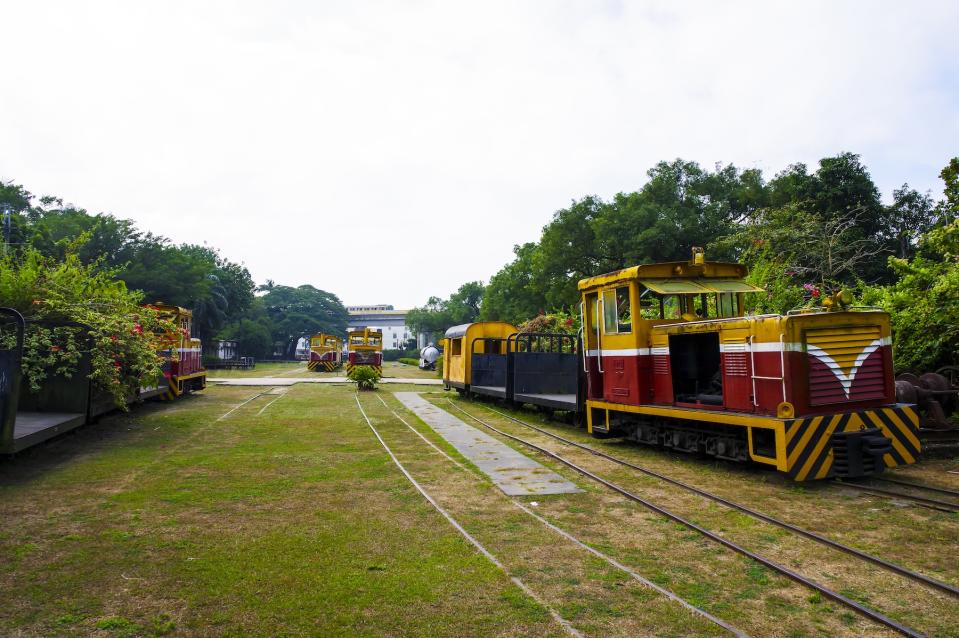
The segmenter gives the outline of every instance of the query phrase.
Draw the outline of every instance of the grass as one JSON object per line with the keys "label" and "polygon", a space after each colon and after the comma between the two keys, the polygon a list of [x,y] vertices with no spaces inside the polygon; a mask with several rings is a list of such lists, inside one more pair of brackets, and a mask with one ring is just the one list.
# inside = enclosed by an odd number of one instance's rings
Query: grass
{"label": "grass", "polygon": [[[959,563],[949,559],[959,548],[954,516],[914,507],[897,507],[884,500],[852,497],[826,484],[809,483],[799,486],[775,473],[660,450],[618,440],[596,440],[574,427],[545,421],[534,412],[506,410],[524,420],[686,482],[948,582],[959,583]],[[652,579],[715,610],[728,606],[746,624],[743,628],[753,635],[779,635],[785,625],[809,635],[850,633],[847,619],[813,595],[812,591],[789,582],[772,571],[747,561],[735,568],[722,557],[730,552],[663,518],[651,515],[638,505],[623,510],[620,501],[552,508],[548,511],[570,529],[591,537],[593,545],[637,565],[644,565]],[[930,635],[959,636],[959,611],[953,598],[745,515],[549,439],[490,412],[483,403],[453,400],[498,428],[536,442],[674,512],[733,541],[868,605]],[[906,470],[931,483],[955,485],[957,479],[946,472],[955,468],[955,461],[936,459]],[[855,615],[854,632],[874,630]],[[560,473],[566,471],[549,459],[535,457]],[[434,395],[436,404],[448,408],[447,396]],[[767,622],[752,626],[750,622],[765,615]],[[625,531],[642,529],[642,539]]]}
{"label": "grass", "polygon": [[[287,388],[217,387],[175,403],[142,406],[129,415],[114,415],[0,465],[0,626],[5,634],[28,636],[242,636],[558,636],[564,633],[552,617],[471,546],[417,493],[389,459],[360,416],[351,386],[303,384]],[[437,434],[405,410],[389,392],[412,387],[388,386],[359,396],[374,425],[406,467],[445,509],[540,597],[587,635],[719,636],[721,631],[550,531],[518,508]],[[537,497],[536,512],[654,581],[756,636],[887,635],[883,630],[814,593],[598,486],[538,455],[532,456],[585,489],[581,494]],[[839,536],[855,531],[883,556],[907,554],[922,565],[935,545],[947,552],[956,544],[954,518],[912,508],[863,507],[863,500],[811,485],[798,490],[774,477],[618,443],[592,441],[569,427],[548,426],[756,507]],[[953,601],[826,553],[779,530],[607,465],[589,454],[578,459],[599,473],[771,557],[933,635],[957,635],[959,620]],[[390,408],[465,467],[458,467],[428,446],[392,415]],[[312,375],[302,364],[274,365],[257,373]],[[946,579],[956,579],[957,566],[945,554],[936,560]],[[535,439],[514,424],[487,413],[496,426]],[[417,387],[444,408],[450,393]],[[269,392],[227,415],[229,410],[261,392]]]}
{"label": "grass", "polygon": [[219,635],[429,636],[434,635],[557,635],[561,632],[542,607],[532,602],[442,519],[394,467],[362,421],[347,387],[298,386],[258,417],[270,395],[255,400],[223,420],[216,419],[260,389],[222,387],[168,406],[147,406],[133,414],[111,417],[0,466],[0,593],[5,601],[0,617],[5,634],[32,636],[91,634],[110,636]]}

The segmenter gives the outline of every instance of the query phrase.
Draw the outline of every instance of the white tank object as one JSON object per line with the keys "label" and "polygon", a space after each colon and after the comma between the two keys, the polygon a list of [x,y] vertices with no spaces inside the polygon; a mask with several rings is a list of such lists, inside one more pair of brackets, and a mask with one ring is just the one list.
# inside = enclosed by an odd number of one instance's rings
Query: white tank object
{"label": "white tank object", "polygon": [[439,356],[439,350],[431,343],[430,343],[420,351],[420,368],[424,368],[434,366]]}

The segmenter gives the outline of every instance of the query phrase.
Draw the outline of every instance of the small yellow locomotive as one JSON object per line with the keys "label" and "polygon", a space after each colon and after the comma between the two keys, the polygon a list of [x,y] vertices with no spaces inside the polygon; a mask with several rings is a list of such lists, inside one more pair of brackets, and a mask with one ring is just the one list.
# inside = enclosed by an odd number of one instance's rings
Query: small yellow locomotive
{"label": "small yellow locomotive", "polygon": [[348,358],[346,364],[347,373],[351,372],[356,366],[370,366],[380,374],[382,370],[382,350],[383,344],[381,331],[369,328],[349,331],[347,336]]}
{"label": "small yellow locomotive", "polygon": [[312,371],[322,371],[331,372],[342,367],[343,362],[342,349],[342,339],[333,335],[321,333],[312,336],[310,340],[310,351],[308,363],[308,369]]}

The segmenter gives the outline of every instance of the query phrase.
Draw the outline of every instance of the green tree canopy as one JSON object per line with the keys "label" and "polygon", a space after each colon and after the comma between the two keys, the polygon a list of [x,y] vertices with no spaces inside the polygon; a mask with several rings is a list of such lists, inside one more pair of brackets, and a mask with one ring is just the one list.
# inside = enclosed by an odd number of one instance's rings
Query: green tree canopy
{"label": "green tree canopy", "polygon": [[273,343],[282,344],[287,357],[292,359],[299,339],[321,332],[336,334],[342,334],[346,332],[348,320],[348,312],[336,295],[316,288],[311,285],[303,285],[296,287],[274,285],[270,291],[261,298],[266,312],[270,319]]}

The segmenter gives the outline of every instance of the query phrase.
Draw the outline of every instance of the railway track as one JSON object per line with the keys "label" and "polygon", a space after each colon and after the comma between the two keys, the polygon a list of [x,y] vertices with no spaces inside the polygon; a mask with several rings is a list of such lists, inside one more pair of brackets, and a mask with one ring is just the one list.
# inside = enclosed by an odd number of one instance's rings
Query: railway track
{"label": "railway track", "polygon": [[[959,512],[959,504],[947,501],[905,493],[901,491],[881,488],[870,485],[842,480],[836,480],[837,484],[845,488],[849,488],[863,492],[912,502],[918,505],[932,509],[948,512]],[[940,492],[939,488],[933,488],[916,484],[905,483],[913,489],[930,489]],[[888,481],[892,483],[902,484],[902,481]],[[940,491],[950,492],[948,489]]]}
{"label": "railway track", "polygon": [[[594,481],[645,507],[769,568],[786,577],[807,587],[871,620],[907,636],[922,636],[923,634],[875,610],[849,598],[782,565],[749,550],[661,506],[657,505],[594,473],[553,451],[493,426],[448,400],[451,406],[493,432],[540,452]],[[884,568],[958,598],[959,588],[831,540],[816,533],[785,522],[719,496],[580,443],[573,441],[490,407],[486,406],[491,411],[523,426],[571,446],[661,480],[802,536]]]}

